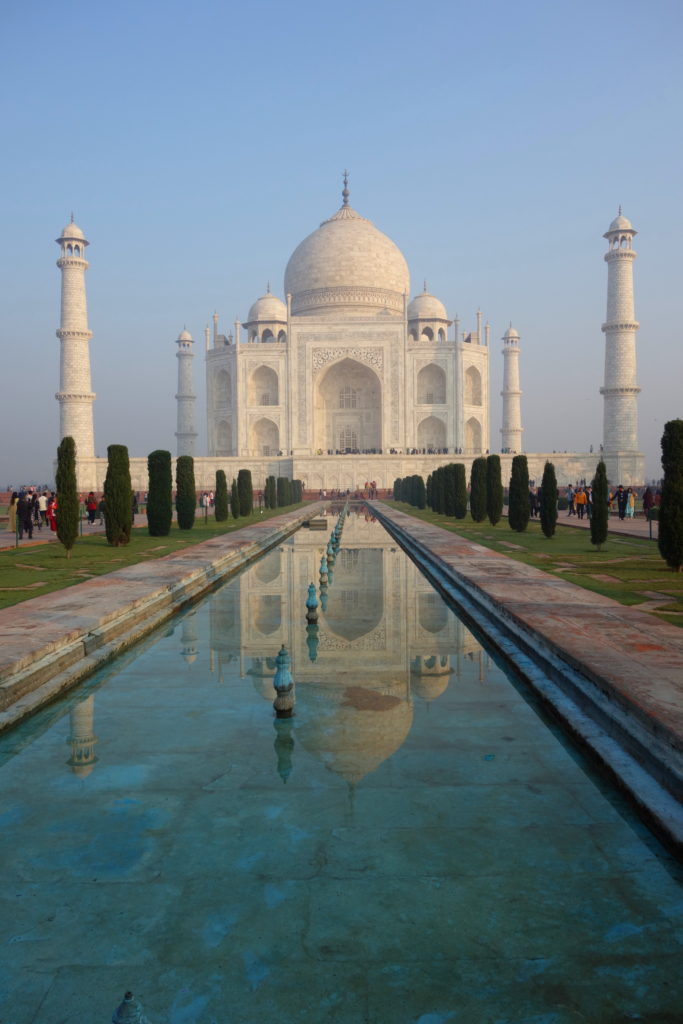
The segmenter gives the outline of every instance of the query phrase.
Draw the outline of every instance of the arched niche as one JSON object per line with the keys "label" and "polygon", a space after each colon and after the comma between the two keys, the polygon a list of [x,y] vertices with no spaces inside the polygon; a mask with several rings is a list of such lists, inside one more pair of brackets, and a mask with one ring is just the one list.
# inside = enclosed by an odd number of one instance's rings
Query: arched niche
{"label": "arched niche", "polygon": [[429,364],[421,369],[417,376],[417,403],[421,405],[446,404],[446,375],[444,370],[435,364]]}
{"label": "arched niche", "polygon": [[259,560],[255,568],[255,576],[260,583],[267,584],[276,581],[280,575],[281,567],[281,557],[279,549],[276,548]]}
{"label": "arched niche", "polygon": [[482,445],[482,429],[481,424],[476,418],[472,417],[465,423],[465,450],[471,453],[477,453],[481,451]]}
{"label": "arched niche", "polygon": [[277,373],[272,368],[265,366],[260,366],[252,372],[249,381],[249,406],[279,406],[279,385]]}
{"label": "arched niche", "polygon": [[382,443],[382,386],[377,374],[368,366],[350,358],[346,358],[328,367],[318,380],[315,392],[314,427],[314,448],[335,452],[346,448],[361,451],[379,451]]}
{"label": "arched niche", "polygon": [[220,420],[217,426],[216,433],[216,446],[215,455],[220,456],[230,456],[232,453],[232,431],[231,424],[225,420]]}
{"label": "arched niche", "polygon": [[287,339],[287,335],[285,330],[280,330],[277,337],[278,342],[285,343],[286,343]]}
{"label": "arched niche", "polygon": [[265,636],[270,635],[278,631],[281,625],[281,597],[277,595],[252,595],[250,599],[250,621],[255,631]]}
{"label": "arched niche", "polygon": [[270,456],[276,455],[280,448],[279,431],[278,427],[272,420],[262,417],[251,426],[250,433],[249,448],[252,453],[257,455]]}
{"label": "arched niche", "polygon": [[422,628],[432,634],[436,634],[442,631],[446,627],[448,614],[446,606],[437,593],[420,593],[418,600],[418,611],[419,623]]}
{"label": "arched niche", "polygon": [[264,343],[273,342],[275,339],[274,335],[271,329],[268,328],[263,331],[261,338],[261,341]]}
{"label": "arched niche", "polygon": [[442,420],[434,416],[430,416],[421,421],[418,425],[418,433],[417,442],[419,448],[429,448],[442,449],[446,447],[446,425]]}
{"label": "arched niche", "polygon": [[231,405],[231,377],[229,372],[225,369],[221,369],[216,373],[215,384],[215,389],[216,403],[220,405]]}
{"label": "arched niche", "polygon": [[431,327],[425,326],[422,330],[419,340],[431,342],[434,340],[434,333]]}
{"label": "arched niche", "polygon": [[325,617],[325,625],[337,637],[348,642],[353,642],[370,633],[379,625],[383,617],[383,551],[378,549],[365,551],[362,559],[344,558],[337,561],[334,568],[334,601],[330,599]]}
{"label": "arched niche", "polygon": [[475,405],[482,405],[482,381],[480,372],[476,367],[470,366],[466,371],[464,377],[464,400],[466,404]]}

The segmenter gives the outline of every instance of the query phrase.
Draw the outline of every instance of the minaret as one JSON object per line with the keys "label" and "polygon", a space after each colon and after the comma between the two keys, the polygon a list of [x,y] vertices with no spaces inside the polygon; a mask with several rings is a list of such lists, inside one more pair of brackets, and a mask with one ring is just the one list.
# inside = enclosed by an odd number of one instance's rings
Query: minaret
{"label": "minaret", "polygon": [[89,343],[92,333],[88,328],[85,282],[85,272],[89,265],[85,257],[85,247],[89,244],[80,228],[73,222],[73,216],[56,241],[62,249],[57,264],[62,273],[60,327],[56,333],[61,342],[60,371],[60,390],[55,396],[60,404],[60,439],[69,436],[74,437],[77,459],[92,458],[94,453],[93,402],[96,396],[91,390],[91,377]]}
{"label": "minaret", "polygon": [[194,428],[194,409],[196,397],[193,391],[192,366],[193,352],[193,339],[187,330],[183,329],[177,340],[178,350],[177,354],[178,364],[178,391],[176,395],[177,405],[177,456],[187,455],[194,456],[194,448],[197,435]]}
{"label": "minaret", "polygon": [[519,333],[510,325],[502,339],[504,346],[502,351],[504,358],[504,365],[503,388],[501,394],[503,398],[503,415],[501,433],[502,437],[501,446],[503,452],[517,454],[522,452],[521,397],[519,369]]}
{"label": "minaret", "polygon": [[637,255],[631,245],[636,232],[629,220],[622,215],[620,206],[618,214],[603,237],[608,240],[609,249],[604,258],[608,265],[608,289],[606,322],[601,326],[605,336],[605,369],[604,386],[600,390],[604,398],[603,448],[607,457],[622,453],[632,455],[638,451],[637,397],[640,390],[636,382],[636,333],[640,325],[635,321],[633,287],[633,263]]}

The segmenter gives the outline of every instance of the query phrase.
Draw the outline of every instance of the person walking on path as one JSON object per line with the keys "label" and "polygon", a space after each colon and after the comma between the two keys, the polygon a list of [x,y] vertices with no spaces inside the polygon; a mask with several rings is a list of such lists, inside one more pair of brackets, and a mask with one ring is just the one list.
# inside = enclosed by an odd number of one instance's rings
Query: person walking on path
{"label": "person walking on path", "polygon": [[27,495],[23,495],[19,500],[17,506],[18,527],[19,533],[19,540],[23,539],[24,532],[28,533],[28,539],[32,539],[33,530],[32,507]]}
{"label": "person walking on path", "polygon": [[626,510],[628,497],[623,485],[620,484],[615,495],[617,502],[618,512],[620,520],[624,520],[626,514]]}
{"label": "person walking on path", "polygon": [[576,515],[575,504],[575,491],[571,484],[569,484],[566,489],[566,495],[568,503],[568,509],[567,516]]}
{"label": "person walking on path", "polygon": [[93,492],[91,491],[88,495],[86,501],[86,509],[88,516],[88,524],[92,526],[95,522],[95,518],[97,511],[97,501]]}
{"label": "person walking on path", "polygon": [[39,495],[38,500],[39,509],[41,520],[43,525],[47,525],[47,519],[46,512],[47,508],[48,494],[44,491]]}
{"label": "person walking on path", "polygon": [[630,519],[634,518],[635,512],[635,493],[633,489],[629,487],[627,490],[626,517],[630,518]]}
{"label": "person walking on path", "polygon": [[655,503],[654,496],[650,487],[648,485],[643,495],[642,503],[646,520],[649,520],[650,516],[650,511],[654,506]]}
{"label": "person walking on path", "polygon": [[57,502],[55,495],[53,491],[48,501],[47,508],[47,518],[52,532],[56,532],[56,524]]}
{"label": "person walking on path", "polygon": [[13,491],[11,497],[8,509],[8,514],[9,518],[8,523],[9,532],[16,533],[17,523],[17,515],[18,493],[17,491]]}
{"label": "person walking on path", "polygon": [[577,517],[581,520],[583,520],[587,501],[586,493],[582,487],[579,487],[575,496],[575,504]]}

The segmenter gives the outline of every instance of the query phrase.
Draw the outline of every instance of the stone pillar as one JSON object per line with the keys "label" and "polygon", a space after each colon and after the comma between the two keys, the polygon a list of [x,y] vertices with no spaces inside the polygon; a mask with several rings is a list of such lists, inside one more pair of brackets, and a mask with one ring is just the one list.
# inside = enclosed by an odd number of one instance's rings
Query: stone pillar
{"label": "stone pillar", "polygon": [[609,249],[604,258],[608,265],[607,321],[601,326],[605,336],[605,368],[604,385],[600,390],[604,398],[603,444],[605,456],[615,456],[621,453],[636,454],[638,450],[637,396],[640,390],[636,382],[636,333],[640,325],[635,321],[633,287],[633,263],[637,255],[631,245],[636,232],[628,219],[622,216],[621,210],[603,237],[608,240]]}
{"label": "stone pillar", "polygon": [[77,460],[94,457],[93,403],[95,396],[91,389],[91,376],[89,343],[92,333],[88,328],[85,282],[85,272],[89,265],[85,257],[85,247],[89,244],[82,231],[73,221],[73,216],[71,221],[63,230],[57,241],[62,251],[57,263],[62,273],[60,328],[55,332],[61,343],[60,368],[60,390],[55,396],[60,405],[60,440],[69,435],[75,439]]}
{"label": "stone pillar", "polygon": [[177,354],[178,364],[178,391],[176,395],[177,405],[177,456],[185,455],[194,456],[195,440],[197,436],[194,426],[194,410],[196,397],[193,391],[192,366],[193,352],[193,339],[185,328],[177,339],[178,350]]}
{"label": "stone pillar", "polygon": [[503,400],[503,413],[501,433],[502,437],[501,444],[503,452],[522,453],[521,397],[519,369],[519,333],[510,325],[502,339],[504,344],[503,350],[504,364],[503,389],[501,393]]}

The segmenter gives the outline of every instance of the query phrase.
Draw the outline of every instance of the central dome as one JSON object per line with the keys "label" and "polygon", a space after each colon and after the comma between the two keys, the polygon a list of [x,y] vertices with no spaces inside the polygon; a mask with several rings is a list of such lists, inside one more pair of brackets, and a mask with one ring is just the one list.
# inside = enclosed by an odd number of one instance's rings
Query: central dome
{"label": "central dome", "polygon": [[292,313],[296,315],[338,314],[342,308],[349,313],[376,315],[385,309],[398,314],[403,312],[404,294],[409,293],[410,281],[407,264],[398,247],[369,221],[345,203],[336,214],[301,242],[290,258],[285,271],[285,293],[292,295]]}

